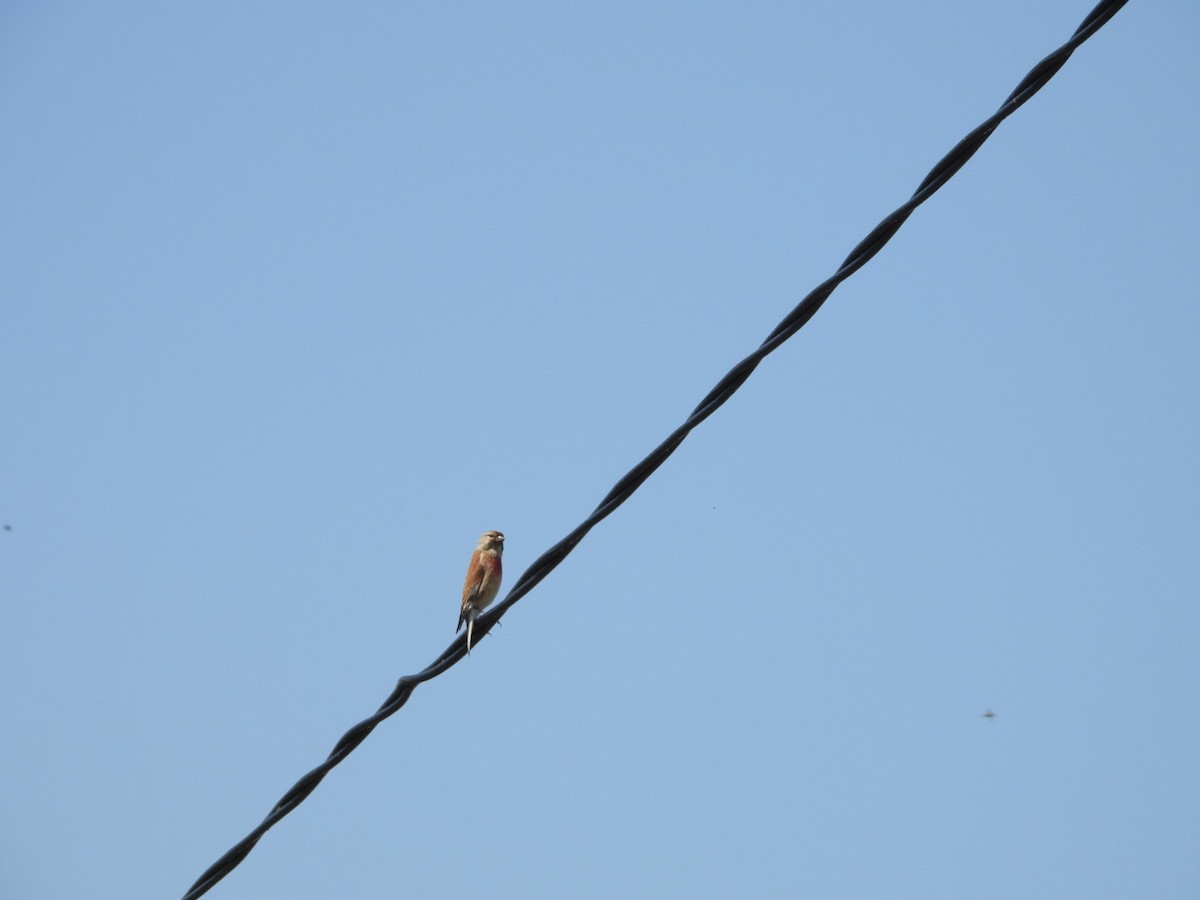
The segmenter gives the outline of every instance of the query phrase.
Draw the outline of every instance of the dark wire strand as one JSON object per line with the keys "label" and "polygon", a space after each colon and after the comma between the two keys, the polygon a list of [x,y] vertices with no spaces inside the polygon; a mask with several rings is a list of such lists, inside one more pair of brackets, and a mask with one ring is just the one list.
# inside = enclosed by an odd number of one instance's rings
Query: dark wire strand
{"label": "dark wire strand", "polygon": [[[776,327],[755,351],[733,367],[695,408],[684,423],[613,486],[609,493],[583,522],[529,566],[505,597],[475,621],[476,645],[517,601],[527,594],[569,555],[589,531],[615,510],[678,448],[688,434],[723,405],[753,372],[760,362],[802,328],[817,312],[837,286],[876,255],[919,205],[925,202],[971,158],[1004,119],[1017,110],[1052,78],[1076,49],[1123,7],[1128,0],[1102,0],[1087,16],[1069,40],[1033,68],[994,114],[969,133],[928,173],[909,200],[883,219],[850,253],[834,275],[813,289]],[[332,768],[341,763],[381,722],[402,708],[418,685],[441,674],[466,656],[464,632],[429,666],[417,674],[401,677],[387,699],[372,716],[355,725],[342,736],[324,762],[303,776],[276,804],[264,821],[207,869],[184,895],[184,900],[197,900],[238,865],[272,826],[303,802]]]}

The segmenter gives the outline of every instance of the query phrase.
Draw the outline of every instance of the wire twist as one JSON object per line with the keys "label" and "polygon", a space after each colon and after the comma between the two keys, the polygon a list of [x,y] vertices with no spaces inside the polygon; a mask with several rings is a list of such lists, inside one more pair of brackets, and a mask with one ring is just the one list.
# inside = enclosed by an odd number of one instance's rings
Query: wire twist
{"label": "wire twist", "polygon": [[[760,362],[807,324],[841,282],[847,279],[879,252],[915,210],[947,182],[971,158],[1004,119],[1013,114],[1057,73],[1078,46],[1088,39],[1123,7],[1127,0],[1102,0],[1086,17],[1068,41],[1033,67],[994,114],[969,133],[931,169],[908,201],[884,218],[850,253],[835,273],[805,296],[754,351],[734,366],[692,411],[687,420],[614,485],[612,489],[586,519],[527,568],[504,598],[475,621],[476,645],[517,601],[527,594],[571,553],[589,531],[626,501],[680,445],[688,434],[724,404],[751,375]],[[382,722],[403,707],[417,686],[443,673],[466,656],[465,634],[459,635],[432,664],[417,674],[401,677],[390,695],[373,715],[355,725],[342,736],[324,762],[303,776],[276,804],[264,821],[208,868],[184,895],[184,900],[196,900],[237,867],[269,829],[303,802],[330,770],[340,763]]]}

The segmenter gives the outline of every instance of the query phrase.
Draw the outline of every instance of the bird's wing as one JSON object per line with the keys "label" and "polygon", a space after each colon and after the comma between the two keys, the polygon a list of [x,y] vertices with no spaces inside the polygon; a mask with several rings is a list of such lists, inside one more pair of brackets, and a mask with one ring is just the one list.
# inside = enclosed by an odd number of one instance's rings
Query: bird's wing
{"label": "bird's wing", "polygon": [[460,630],[464,621],[470,604],[478,595],[485,580],[487,573],[482,557],[478,556],[473,558],[469,566],[463,590],[460,614],[456,631]]}

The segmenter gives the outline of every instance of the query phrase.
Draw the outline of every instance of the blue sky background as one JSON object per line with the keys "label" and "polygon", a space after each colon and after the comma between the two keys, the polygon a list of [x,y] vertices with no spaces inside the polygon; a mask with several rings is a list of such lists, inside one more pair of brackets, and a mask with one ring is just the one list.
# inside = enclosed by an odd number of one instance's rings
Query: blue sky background
{"label": "blue sky background", "polygon": [[[465,561],[483,529],[507,532],[507,583],[577,523],[919,180],[1085,17],[1090,2],[802,3],[6,3],[0,13],[0,464],[0,583],[6,616],[0,635],[0,895],[21,899],[177,897],[389,693],[398,675],[419,671],[451,642]],[[1199,6],[1171,0],[1129,4],[860,272],[462,664],[419,690],[208,896],[219,898],[439,897],[1194,898],[1200,893],[1200,447]]]}

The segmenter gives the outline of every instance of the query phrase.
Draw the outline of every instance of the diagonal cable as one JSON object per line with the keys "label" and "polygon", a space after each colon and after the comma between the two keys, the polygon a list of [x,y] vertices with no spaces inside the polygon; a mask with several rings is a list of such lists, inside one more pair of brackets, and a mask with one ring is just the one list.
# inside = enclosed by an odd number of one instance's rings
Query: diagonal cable
{"label": "diagonal cable", "polygon": [[[689,433],[726,402],[751,375],[759,363],[798,331],[814,316],[838,285],[875,256],[918,206],[925,202],[971,158],[1004,119],[1016,111],[1055,75],[1075,50],[1119,11],[1128,0],[1102,0],[1088,15],[1068,41],[1032,68],[994,114],[969,133],[931,169],[909,200],[883,219],[852,251],[832,276],[812,290],[776,327],[756,350],[734,366],[693,410],[688,419],[620,480],[589,516],[570,533],[538,558],[521,576],[505,597],[475,621],[475,644],[517,602],[559,565],[594,526],[617,509],[680,445]],[[348,756],[378,724],[401,709],[417,686],[441,674],[466,656],[465,633],[458,636],[436,660],[418,674],[401,677],[390,695],[373,715],[354,726],[342,736],[325,761],[302,777],[278,802],[262,822],[201,875],[184,896],[184,900],[197,900],[238,865],[268,830],[305,800],[330,770]]]}

